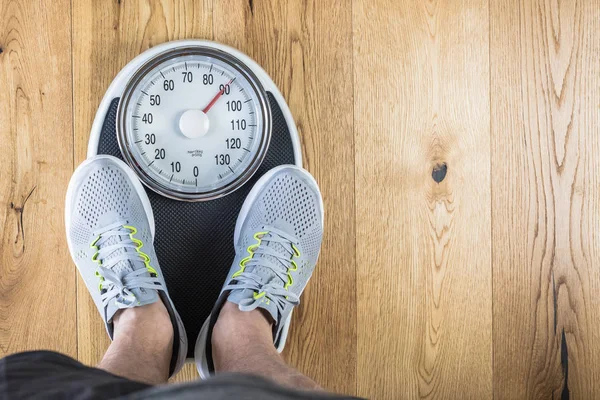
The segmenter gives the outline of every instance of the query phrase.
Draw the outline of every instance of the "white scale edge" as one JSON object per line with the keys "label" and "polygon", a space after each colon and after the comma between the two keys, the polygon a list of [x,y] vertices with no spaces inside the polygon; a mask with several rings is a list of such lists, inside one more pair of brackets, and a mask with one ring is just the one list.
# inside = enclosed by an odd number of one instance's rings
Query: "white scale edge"
{"label": "white scale edge", "polygon": [[278,104],[282,112],[290,133],[294,153],[295,165],[302,167],[301,143],[295,122],[287,104],[278,88],[266,72],[252,59],[240,51],[229,46],[206,40],[179,40],[164,43],[156,46],[140,54],[127,64],[116,76],[107,90],[97,110],[91,129],[88,145],[87,158],[97,155],[100,137],[106,115],[113,99],[117,97],[122,98],[124,90],[132,75],[146,62],[160,53],[183,47],[203,46],[223,51],[229,53],[244,63],[257,77],[267,92],[271,92]]}

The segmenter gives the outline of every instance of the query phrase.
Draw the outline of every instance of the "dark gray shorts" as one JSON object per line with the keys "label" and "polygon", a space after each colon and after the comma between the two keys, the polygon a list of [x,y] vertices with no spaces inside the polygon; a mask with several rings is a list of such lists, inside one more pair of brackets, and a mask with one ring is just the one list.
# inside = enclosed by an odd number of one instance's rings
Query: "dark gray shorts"
{"label": "dark gray shorts", "polygon": [[153,386],[119,377],[102,370],[85,366],[74,359],[58,353],[46,351],[35,351],[11,355],[0,360],[0,399],[40,398],[49,399],[112,399],[116,398],[137,399],[241,399],[305,399],[309,398],[326,399],[337,399],[346,398],[319,392],[304,392],[287,389],[259,377],[236,374],[223,374],[208,380],[184,384]]}

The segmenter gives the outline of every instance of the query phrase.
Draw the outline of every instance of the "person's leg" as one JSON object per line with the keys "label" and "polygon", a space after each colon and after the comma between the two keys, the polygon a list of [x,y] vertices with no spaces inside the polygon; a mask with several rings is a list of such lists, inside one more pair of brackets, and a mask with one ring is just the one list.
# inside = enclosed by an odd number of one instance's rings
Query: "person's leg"
{"label": "person's leg", "polygon": [[123,162],[113,157],[101,155],[88,159],[76,169],[68,186],[65,215],[68,243],[71,255],[106,326],[109,336],[113,341],[99,367],[114,374],[134,380],[155,384],[165,382],[170,375],[174,375],[183,366],[187,352],[187,336],[182,322],[169,296],[164,278],[153,246],[154,232],[154,222],[151,206],[145,190],[131,169]]}
{"label": "person's leg", "polygon": [[[313,381],[285,363],[275,348],[273,343],[272,324],[260,309],[249,311],[240,311],[238,305],[227,301],[223,307],[213,330],[212,341],[214,363],[216,372],[233,372],[255,374],[271,379],[284,386],[302,389],[320,389],[319,385]],[[240,332],[245,332],[241,336]]]}
{"label": "person's leg", "polygon": [[279,355],[285,345],[293,308],[299,304],[301,295],[317,263],[323,232],[323,206],[318,184],[308,172],[296,166],[281,166],[273,169],[262,176],[249,193],[239,214],[234,235],[236,255],[225,284],[209,318],[205,322],[198,337],[195,350],[197,366],[202,379],[221,372],[240,372],[264,376],[288,387],[303,389],[319,389],[318,385],[286,364]]}
{"label": "person's leg", "polygon": [[169,368],[173,350],[173,328],[168,311],[162,302],[158,301],[151,304],[119,311],[113,319],[114,329],[114,338],[98,367],[111,373],[120,376],[136,381],[152,384],[158,384],[167,382],[169,375]]}

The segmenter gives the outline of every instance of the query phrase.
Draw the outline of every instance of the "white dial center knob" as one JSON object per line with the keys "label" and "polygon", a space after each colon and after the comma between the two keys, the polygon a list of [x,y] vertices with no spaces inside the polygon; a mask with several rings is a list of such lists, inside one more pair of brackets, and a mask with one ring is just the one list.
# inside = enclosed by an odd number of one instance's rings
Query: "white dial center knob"
{"label": "white dial center knob", "polygon": [[196,109],[191,109],[184,112],[181,116],[179,122],[179,127],[181,131],[186,137],[191,138],[196,138],[204,136],[208,132],[209,128],[209,121],[208,117],[202,110]]}

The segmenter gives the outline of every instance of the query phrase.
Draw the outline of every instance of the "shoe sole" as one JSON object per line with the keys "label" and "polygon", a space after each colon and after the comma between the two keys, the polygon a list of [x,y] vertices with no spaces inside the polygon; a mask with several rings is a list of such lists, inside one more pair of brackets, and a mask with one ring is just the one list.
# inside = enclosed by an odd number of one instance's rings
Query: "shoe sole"
{"label": "shoe sole", "polygon": [[[255,201],[261,191],[274,175],[283,170],[287,169],[300,170],[315,188],[318,194],[321,213],[321,225],[324,230],[324,207],[321,193],[318,185],[313,176],[304,169],[295,165],[281,165],[272,169],[263,175],[255,184],[247,196],[243,204],[237,219],[234,234],[234,244],[237,244],[242,225],[250,211],[252,205]],[[205,351],[208,327],[210,320],[210,314],[202,326],[196,342],[194,351],[196,366],[201,379],[207,379],[211,376],[208,370],[208,364]],[[285,346],[290,326],[293,310],[293,308],[286,321],[282,330],[280,342],[277,350],[280,354]],[[310,281],[311,275],[306,284]]]}
{"label": "shoe sole", "polygon": [[[155,222],[151,205],[149,199],[145,190],[138,178],[128,165],[116,157],[107,155],[99,155],[88,159],[78,166],[72,176],[67,189],[65,204],[65,227],[67,235],[67,242],[70,253],[72,254],[73,245],[70,238],[69,231],[71,224],[71,218],[75,194],[83,181],[79,175],[84,173],[88,166],[95,161],[99,159],[107,159],[116,164],[122,171],[126,173],[138,195],[142,202],[143,207],[149,222],[152,240],[154,244],[155,230]],[[177,322],[180,335],[180,348],[175,369],[172,375],[175,375],[184,365],[187,355],[187,350],[188,346],[185,328],[179,314],[176,310],[169,295],[167,295],[175,314],[175,318]]]}

